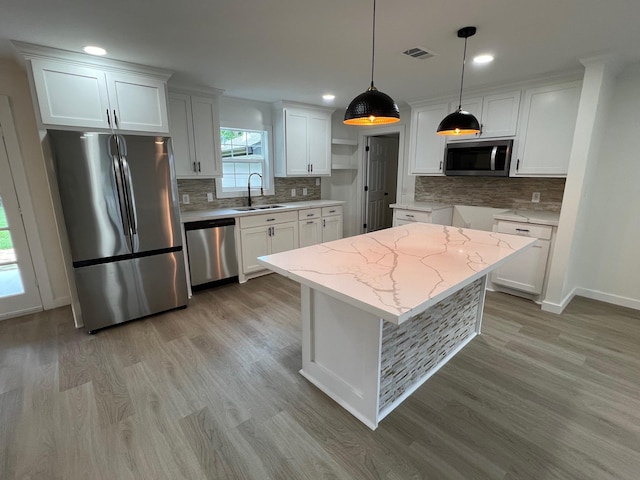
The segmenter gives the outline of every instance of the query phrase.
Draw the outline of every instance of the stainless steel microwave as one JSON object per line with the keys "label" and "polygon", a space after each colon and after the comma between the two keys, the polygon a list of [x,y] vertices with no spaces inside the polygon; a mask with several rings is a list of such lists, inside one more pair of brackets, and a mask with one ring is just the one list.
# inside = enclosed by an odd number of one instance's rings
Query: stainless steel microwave
{"label": "stainless steel microwave", "polygon": [[445,175],[500,176],[508,176],[513,145],[513,139],[509,140],[483,141],[452,143],[447,144],[445,155]]}

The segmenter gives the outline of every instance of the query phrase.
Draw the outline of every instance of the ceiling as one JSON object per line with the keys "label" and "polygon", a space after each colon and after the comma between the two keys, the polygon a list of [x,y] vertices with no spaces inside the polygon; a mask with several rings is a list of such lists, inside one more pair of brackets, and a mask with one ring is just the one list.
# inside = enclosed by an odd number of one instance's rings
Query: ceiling
{"label": "ceiling", "polygon": [[[177,0],[112,0],[101,2],[82,0],[3,0],[0,18],[0,57],[13,55],[10,39],[75,51],[90,43],[106,47],[110,58],[175,70],[171,83],[225,89],[225,95],[269,102],[284,99],[322,105],[321,94],[328,92],[336,94],[335,107],[343,107],[370,85],[372,0]],[[624,61],[640,61],[640,0],[377,0],[377,13],[375,85],[402,105],[411,100],[455,94],[459,84],[463,40],[457,38],[456,30],[467,25],[477,25],[477,34],[468,41],[468,57],[485,51],[495,55],[495,62],[486,66],[467,65],[465,88],[478,88],[493,84],[515,82],[542,75],[581,69],[579,59],[606,53],[618,54]],[[429,60],[415,60],[400,52],[419,45],[438,54]]]}

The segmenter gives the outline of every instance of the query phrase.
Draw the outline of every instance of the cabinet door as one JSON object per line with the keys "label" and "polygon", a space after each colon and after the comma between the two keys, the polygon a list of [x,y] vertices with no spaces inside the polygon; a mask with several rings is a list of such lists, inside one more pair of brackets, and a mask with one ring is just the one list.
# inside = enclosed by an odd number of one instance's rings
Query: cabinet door
{"label": "cabinet door", "polygon": [[271,237],[269,235],[270,227],[253,227],[240,230],[242,256],[242,270],[244,274],[247,274],[263,270],[265,268],[257,262],[257,257],[266,255],[270,253],[269,249]]}
{"label": "cabinet door", "polygon": [[115,123],[118,129],[143,132],[164,133],[169,133],[167,105],[166,85],[164,81],[137,75],[108,72],[107,77],[107,84],[111,111],[115,110],[117,118]]}
{"label": "cabinet door", "polygon": [[59,125],[75,127],[104,128],[110,128],[107,115],[109,108],[109,100],[107,92],[106,78],[104,72],[91,68],[69,65],[59,62],[34,59],[31,62],[34,84],[42,123],[46,125]]}
{"label": "cabinet door", "polygon": [[421,175],[443,175],[443,168],[445,141],[445,137],[436,134],[437,128],[440,123],[448,113],[448,104],[443,104],[439,105],[414,108],[412,112],[411,128],[410,159],[410,174]]}
{"label": "cabinet door", "polygon": [[343,238],[343,215],[333,215],[335,216],[325,217],[322,219],[323,223],[322,234],[322,242],[327,242]]}
{"label": "cabinet door", "polygon": [[187,95],[171,93],[169,96],[169,122],[175,168],[177,177],[192,177],[196,175],[195,154],[195,148],[193,140],[193,128],[190,97]]}
{"label": "cabinet door", "polygon": [[531,89],[525,92],[524,102],[521,123],[521,129],[516,166],[516,175],[533,176],[563,176],[567,174],[577,115],[580,98],[580,82],[572,82],[564,84]]}
{"label": "cabinet door", "polygon": [[546,240],[539,239],[534,246],[522,253],[494,271],[491,275],[491,282],[525,292],[533,294],[541,294],[543,287],[550,242]]}
{"label": "cabinet door", "polygon": [[221,157],[220,148],[220,131],[217,100],[216,98],[199,97],[191,96],[191,104],[193,116],[193,125],[195,152],[198,174],[201,176],[213,177],[222,175]]}
{"label": "cabinet door", "polygon": [[311,113],[309,117],[309,162],[311,166],[311,175],[330,175],[331,171],[331,117],[320,113]]}
{"label": "cabinet door", "polygon": [[520,91],[502,94],[491,95],[483,97],[482,115],[481,119],[482,127],[481,138],[495,137],[515,136],[517,128],[518,115],[520,99]]}
{"label": "cabinet door", "polygon": [[304,247],[314,245],[322,242],[322,235],[320,219],[316,217],[315,219],[303,220],[299,222],[299,246]]}
{"label": "cabinet door", "polygon": [[284,116],[286,171],[286,175],[308,175],[310,170],[309,165],[308,149],[309,129],[308,118],[306,113],[293,109],[286,109]]}
{"label": "cabinet door", "polygon": [[271,236],[271,253],[273,254],[291,250],[297,248],[299,244],[298,233],[298,222],[290,222],[274,225],[272,226],[273,232]]}

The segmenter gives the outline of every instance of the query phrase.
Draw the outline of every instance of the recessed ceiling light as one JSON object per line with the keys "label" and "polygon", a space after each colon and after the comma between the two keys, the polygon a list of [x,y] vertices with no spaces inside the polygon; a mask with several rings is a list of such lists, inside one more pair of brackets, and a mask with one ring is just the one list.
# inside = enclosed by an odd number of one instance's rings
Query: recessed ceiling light
{"label": "recessed ceiling light", "polygon": [[335,95],[331,94],[325,94],[321,97],[326,101],[331,101],[335,99]]}
{"label": "recessed ceiling light", "polygon": [[494,59],[493,55],[488,54],[482,54],[484,55],[479,55],[473,58],[474,63],[480,64],[484,64],[492,62]]}
{"label": "recessed ceiling light", "polygon": [[100,56],[102,56],[106,55],[107,51],[104,49],[100,47],[94,46],[85,46],[84,48],[83,46],[83,51],[88,54]]}

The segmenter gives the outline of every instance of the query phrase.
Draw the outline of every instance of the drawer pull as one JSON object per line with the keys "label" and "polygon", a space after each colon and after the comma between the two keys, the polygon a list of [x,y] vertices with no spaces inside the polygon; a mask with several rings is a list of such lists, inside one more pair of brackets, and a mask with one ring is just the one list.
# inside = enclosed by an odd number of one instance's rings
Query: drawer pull
{"label": "drawer pull", "polygon": [[306,224],[313,224],[316,222],[312,221],[307,221]]}
{"label": "drawer pull", "polygon": [[266,219],[267,222],[271,222],[276,220],[276,218],[270,218]]}
{"label": "drawer pull", "polygon": [[329,210],[329,213],[334,213],[337,211],[335,210]]}
{"label": "drawer pull", "polygon": [[517,229],[515,229],[517,232],[528,233],[531,231],[528,229],[515,228]]}
{"label": "drawer pull", "polygon": [[414,218],[414,215],[410,214],[406,214],[406,217],[413,218]]}
{"label": "drawer pull", "polygon": [[313,213],[310,213],[310,214],[305,215],[308,217],[312,217],[316,214]]}

